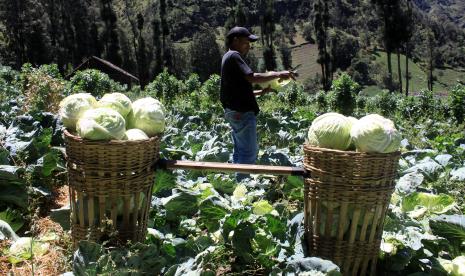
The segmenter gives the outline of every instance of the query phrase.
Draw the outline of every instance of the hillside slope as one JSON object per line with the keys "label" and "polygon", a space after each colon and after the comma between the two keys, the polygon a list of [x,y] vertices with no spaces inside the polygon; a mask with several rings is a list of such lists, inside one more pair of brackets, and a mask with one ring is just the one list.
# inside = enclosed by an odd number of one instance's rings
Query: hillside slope
{"label": "hillside slope", "polygon": [[465,0],[414,0],[415,5],[420,9],[431,16],[438,18],[440,22],[449,22],[453,23],[459,27],[465,29]]}
{"label": "hillside slope", "polygon": [[[303,64],[299,69],[299,75],[298,80],[303,81],[309,78],[313,78],[317,74],[321,74],[321,70],[320,66],[317,62],[318,54],[318,47],[314,44],[302,44],[292,48],[292,63],[294,67],[299,64]],[[439,93],[444,93],[457,84],[457,80],[465,80],[465,70],[446,68],[439,68],[434,70],[434,75],[436,79],[433,88],[434,92]],[[409,63],[409,72],[411,77],[409,87],[409,91],[417,92],[427,87],[427,79],[426,74],[420,65],[416,64],[410,58]],[[375,64],[378,64],[383,70],[387,68],[386,61],[386,56],[385,52],[377,52],[372,53]],[[404,55],[401,55],[401,67],[403,79],[403,90],[405,90],[405,65],[406,59]],[[381,89],[376,86],[369,86],[364,89],[365,93],[370,94],[375,93]],[[391,56],[392,61],[393,75],[397,77],[397,60],[396,56]]]}

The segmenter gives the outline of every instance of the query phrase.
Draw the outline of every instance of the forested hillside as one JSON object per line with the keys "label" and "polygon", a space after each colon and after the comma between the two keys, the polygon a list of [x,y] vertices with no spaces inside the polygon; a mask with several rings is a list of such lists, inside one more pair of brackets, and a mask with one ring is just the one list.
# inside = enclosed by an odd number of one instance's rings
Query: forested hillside
{"label": "forested hillside", "polygon": [[[142,85],[146,84],[165,68],[179,78],[185,78],[193,70],[205,81],[210,74],[219,72],[219,60],[224,48],[223,42],[225,30],[235,25],[243,25],[253,29],[261,38],[249,60],[257,70],[275,70],[290,67],[292,62],[302,63],[309,67],[317,61],[327,67],[324,73],[320,72],[321,88],[327,89],[327,85],[338,70],[348,71],[363,85],[374,85],[374,79],[380,79],[375,85],[392,90],[402,87],[402,79],[406,82],[407,73],[395,68],[387,67],[377,71],[377,75],[371,75],[369,57],[372,50],[383,49],[394,58],[399,55],[407,56],[420,66],[431,83],[435,82],[434,67],[465,68],[464,5],[462,1],[429,1],[425,0],[405,1],[371,1],[349,0],[325,1],[269,0],[256,1],[246,0],[239,1],[233,0],[208,1],[192,0],[131,1],[125,0],[73,1],[26,0],[12,1],[1,0],[0,5],[0,63],[18,69],[26,62],[36,65],[55,63],[65,76],[89,56],[97,56],[107,60],[138,77]],[[316,43],[320,51],[318,60],[308,59],[296,60],[290,48],[304,42]],[[308,76],[308,83],[319,77]],[[328,53],[321,52],[324,47]]]}
{"label": "forested hillside", "polygon": [[432,16],[437,18],[444,22],[450,22],[456,25],[461,28],[465,28],[465,15],[464,11],[465,7],[465,2],[460,0],[414,0],[416,5],[420,10],[424,11]]}

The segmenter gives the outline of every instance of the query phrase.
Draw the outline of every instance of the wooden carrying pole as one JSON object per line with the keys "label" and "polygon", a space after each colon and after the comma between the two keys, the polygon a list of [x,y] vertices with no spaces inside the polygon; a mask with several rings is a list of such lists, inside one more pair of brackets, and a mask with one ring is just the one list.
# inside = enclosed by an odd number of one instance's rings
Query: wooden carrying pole
{"label": "wooden carrying pole", "polygon": [[254,174],[262,174],[285,175],[293,175],[306,176],[307,172],[303,168],[297,167],[264,165],[242,164],[223,163],[215,162],[188,161],[184,160],[172,160],[160,159],[157,163],[157,167],[163,169],[167,169],[172,170],[176,169],[191,170],[204,170],[208,171],[229,172],[247,173]]}

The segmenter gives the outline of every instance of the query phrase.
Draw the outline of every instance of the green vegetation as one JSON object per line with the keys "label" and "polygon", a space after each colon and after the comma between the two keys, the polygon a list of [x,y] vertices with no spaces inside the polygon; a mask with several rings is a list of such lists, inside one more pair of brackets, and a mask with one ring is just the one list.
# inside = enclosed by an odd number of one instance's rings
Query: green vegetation
{"label": "green vegetation", "polygon": [[[60,121],[55,113],[37,112],[42,103],[38,102],[36,106],[26,106],[22,99],[27,91],[42,91],[33,87],[23,88],[23,84],[38,71],[45,72],[53,67],[44,66],[19,72],[3,67],[0,84],[10,89],[1,91],[0,110],[4,115],[0,127],[0,176],[2,192],[0,207],[0,216],[11,228],[2,227],[1,234],[11,236],[13,230],[20,236],[33,236],[31,244],[40,245],[42,255],[14,254],[9,251],[10,242],[2,243],[0,268],[14,271],[40,263],[40,269],[51,269],[41,262],[51,252],[62,252],[65,261],[55,269],[56,273],[72,270],[76,273],[135,273],[164,271],[167,275],[191,273],[221,273],[229,275],[283,273],[299,273],[303,267],[325,275],[338,275],[338,268],[330,262],[308,257],[303,234],[303,180],[298,177],[277,177],[266,175],[253,175],[251,180],[241,183],[236,182],[233,175],[193,171],[158,171],[151,204],[148,234],[144,242],[114,249],[88,242],[81,242],[72,259],[69,240],[64,234],[56,235],[56,228],[39,228],[38,221],[50,212],[45,202],[52,200],[52,192],[66,184],[66,171],[62,153],[59,149],[64,146]],[[346,96],[346,91],[354,98],[348,115],[359,118],[372,113],[382,114],[393,121],[403,136],[396,189],[386,219],[378,271],[379,275],[403,275],[419,272],[449,274],[440,262],[445,259],[451,262],[465,252],[460,240],[462,233],[460,221],[465,210],[463,192],[465,151],[463,137],[464,126],[460,119],[464,85],[459,85],[446,97],[436,99],[430,91],[423,91],[417,96],[404,96],[387,92],[368,98],[358,92],[357,85],[347,74],[333,82],[333,92],[309,95],[299,83],[288,84],[281,92],[264,95],[259,98],[261,110],[258,120],[260,151],[258,158],[260,164],[302,166],[302,147],[312,121],[320,114],[347,108],[345,101],[334,101],[334,95]],[[232,140],[217,97],[219,90],[219,78],[215,74],[202,83],[195,74],[183,81],[166,72],[159,75],[147,89],[115,90],[130,96],[134,100],[146,95],[156,96],[167,109],[167,126],[161,148],[161,156],[170,159],[227,162],[232,151]],[[70,82],[56,75],[52,79],[69,88]],[[104,88],[105,78],[94,86]],[[61,89],[61,97],[70,90]],[[176,88],[177,93],[168,93]]]}

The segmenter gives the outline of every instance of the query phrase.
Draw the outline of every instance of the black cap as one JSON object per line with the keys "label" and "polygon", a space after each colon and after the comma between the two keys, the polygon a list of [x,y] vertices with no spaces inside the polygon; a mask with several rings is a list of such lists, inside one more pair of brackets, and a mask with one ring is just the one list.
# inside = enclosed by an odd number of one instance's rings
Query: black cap
{"label": "black cap", "polygon": [[258,38],[256,35],[252,34],[245,28],[236,26],[237,27],[233,27],[228,33],[226,37],[228,38],[239,37],[246,37],[250,40],[248,41],[254,42],[258,40]]}

